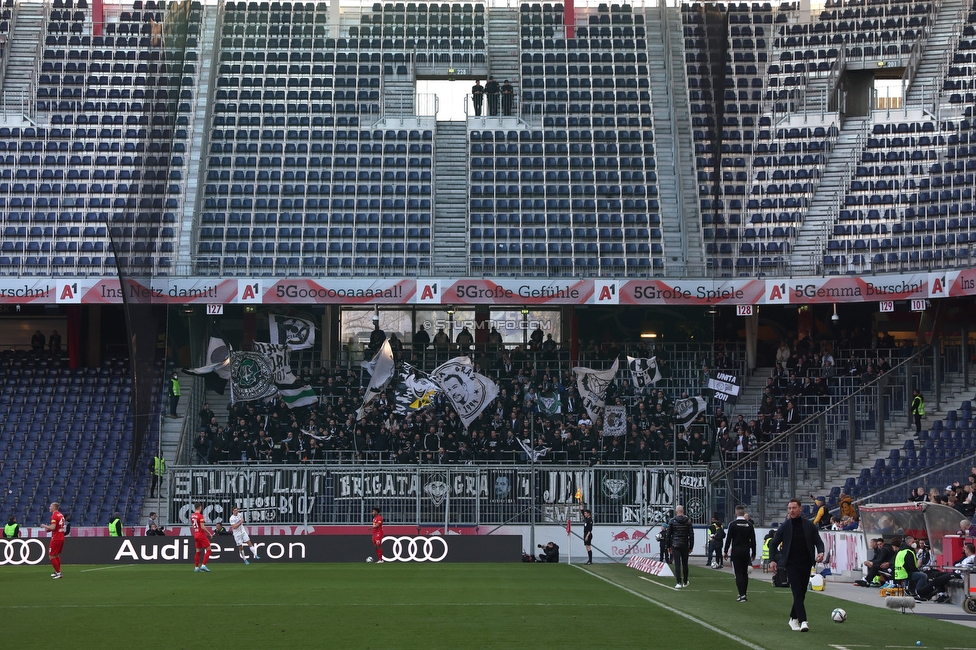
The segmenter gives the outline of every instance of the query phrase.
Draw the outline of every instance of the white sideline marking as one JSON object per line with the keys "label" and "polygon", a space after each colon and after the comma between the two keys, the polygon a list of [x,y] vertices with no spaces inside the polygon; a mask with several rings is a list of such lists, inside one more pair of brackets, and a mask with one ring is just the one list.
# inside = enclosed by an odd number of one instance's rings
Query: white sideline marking
{"label": "white sideline marking", "polygon": [[638,576],[639,578],[657,586],[675,591],[682,591],[686,590],[685,588],[679,589],[675,587],[671,587],[656,581],[650,579],[643,576]]}
{"label": "white sideline marking", "polygon": [[765,650],[763,647],[752,643],[742,638],[714,626],[707,622],[692,615],[672,607],[620,584],[577,565],[574,565],[574,567],[594,577],[619,588],[652,604],[689,620],[703,627],[719,634],[729,639],[753,650]]}
{"label": "white sideline marking", "polygon": [[80,570],[79,573],[97,571],[122,567],[126,567],[137,566],[133,564],[126,564],[124,565],[118,565],[106,566],[97,568]]}

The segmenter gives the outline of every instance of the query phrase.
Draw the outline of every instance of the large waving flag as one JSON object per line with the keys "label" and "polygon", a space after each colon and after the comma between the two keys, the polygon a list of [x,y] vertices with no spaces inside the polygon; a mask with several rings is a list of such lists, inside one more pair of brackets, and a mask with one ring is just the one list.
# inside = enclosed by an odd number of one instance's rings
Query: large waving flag
{"label": "large waving flag", "polygon": [[395,386],[395,401],[394,412],[402,415],[419,410],[429,405],[433,396],[438,390],[437,385],[425,375],[409,364],[403,362],[397,375]]}
{"label": "large waving flag", "polygon": [[315,341],[315,323],[308,319],[295,316],[283,316],[273,314],[269,316],[269,342],[275,345],[285,345],[291,350],[300,350],[314,347]]}
{"label": "large waving flag", "polygon": [[692,423],[701,413],[705,411],[707,404],[706,400],[700,396],[677,400],[674,405],[675,421],[679,424],[686,427]]}
{"label": "large waving flag", "polygon": [[292,372],[289,348],[285,345],[278,345],[270,343],[258,342],[253,342],[252,346],[255,352],[265,355],[272,365],[273,373],[273,378],[276,383],[282,385],[291,385],[295,383],[297,379]]}
{"label": "large waving flag", "polygon": [[222,339],[217,337],[211,337],[209,341],[205,365],[195,368],[185,368],[184,372],[196,375],[202,375],[214,372],[223,379],[230,379],[230,356],[232,349],[229,344]]}
{"label": "large waving flag", "polygon": [[247,401],[266,398],[274,395],[278,391],[274,378],[274,369],[272,363],[264,354],[257,352],[232,352],[230,365],[231,381],[231,402]]}
{"label": "large waving flag", "polygon": [[357,412],[357,420],[362,420],[365,416],[367,406],[380,394],[385,390],[394,376],[395,365],[392,351],[388,339],[383,344],[372,360],[367,365],[364,361],[363,365],[370,373],[371,377],[363,399],[363,403]]}
{"label": "large waving flag", "polygon": [[656,357],[646,358],[636,358],[628,356],[627,358],[628,366],[631,372],[633,384],[636,390],[641,391],[650,385],[654,385],[663,378],[657,363]]}
{"label": "large waving flag", "polygon": [[282,401],[287,407],[292,409],[304,406],[309,406],[317,404],[319,400],[318,396],[312,387],[308,385],[301,386],[303,387],[292,389],[283,389],[279,390]]}
{"label": "large waving flag", "polygon": [[457,357],[441,365],[431,373],[430,377],[447,396],[457,412],[465,427],[468,427],[497,396],[499,391],[497,384],[489,378],[474,371],[471,361],[468,357]]}
{"label": "large waving flag", "polygon": [[605,403],[605,396],[606,390],[618,370],[619,359],[615,359],[611,369],[600,371],[582,367],[574,367],[574,371],[577,375],[577,388],[584,405],[591,420],[595,422],[602,413]]}

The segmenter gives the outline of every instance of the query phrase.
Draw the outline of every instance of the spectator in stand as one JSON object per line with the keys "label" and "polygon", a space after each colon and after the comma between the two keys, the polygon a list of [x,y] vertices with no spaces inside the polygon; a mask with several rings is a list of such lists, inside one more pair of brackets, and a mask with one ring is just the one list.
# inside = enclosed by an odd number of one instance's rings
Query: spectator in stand
{"label": "spectator in stand", "polygon": [[36,330],[31,339],[31,347],[33,352],[38,355],[43,354],[46,343],[46,339],[40,329]]}
{"label": "spectator in stand", "polygon": [[789,361],[792,355],[790,348],[786,340],[782,339],[776,352],[775,359],[778,365],[786,365]]}

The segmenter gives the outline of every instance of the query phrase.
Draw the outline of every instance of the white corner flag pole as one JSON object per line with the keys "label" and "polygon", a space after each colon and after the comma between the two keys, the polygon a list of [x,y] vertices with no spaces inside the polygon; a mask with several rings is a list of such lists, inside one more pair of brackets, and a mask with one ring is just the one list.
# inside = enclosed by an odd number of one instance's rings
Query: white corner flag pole
{"label": "white corner flag pole", "polygon": [[[568,517],[567,522],[567,535],[569,543],[568,554],[568,564],[571,565],[572,563],[572,540],[571,525],[571,521]],[[569,515],[566,516],[569,517]]]}

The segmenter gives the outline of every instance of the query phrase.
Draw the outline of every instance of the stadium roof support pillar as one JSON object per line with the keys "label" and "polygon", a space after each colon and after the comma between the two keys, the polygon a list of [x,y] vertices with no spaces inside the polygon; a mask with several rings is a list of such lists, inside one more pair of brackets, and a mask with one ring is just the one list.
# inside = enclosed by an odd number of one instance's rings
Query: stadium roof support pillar
{"label": "stadium roof support pillar", "polygon": [[757,358],[756,349],[757,351],[758,323],[758,315],[757,310],[753,310],[753,315],[745,317],[746,357],[747,369],[751,371],[756,368]]}
{"label": "stadium roof support pillar", "polygon": [[328,6],[329,12],[329,17],[330,35],[334,38],[338,37],[340,24],[340,2],[330,2]]}

